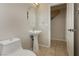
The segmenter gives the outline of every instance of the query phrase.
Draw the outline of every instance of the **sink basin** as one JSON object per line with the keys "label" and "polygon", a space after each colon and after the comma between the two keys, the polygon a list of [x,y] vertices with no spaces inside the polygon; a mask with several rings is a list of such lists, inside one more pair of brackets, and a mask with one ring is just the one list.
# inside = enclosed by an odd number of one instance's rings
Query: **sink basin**
{"label": "sink basin", "polygon": [[29,30],[30,34],[35,35],[37,35],[42,32],[39,30],[30,30],[30,32]]}

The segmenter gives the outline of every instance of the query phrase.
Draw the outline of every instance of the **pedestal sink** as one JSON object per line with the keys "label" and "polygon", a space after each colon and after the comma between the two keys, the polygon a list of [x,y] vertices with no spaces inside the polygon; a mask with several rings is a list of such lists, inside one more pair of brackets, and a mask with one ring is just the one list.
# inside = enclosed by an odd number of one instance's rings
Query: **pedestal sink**
{"label": "pedestal sink", "polygon": [[38,37],[38,35],[42,32],[39,30],[31,30],[29,31],[30,35],[32,35],[34,40],[33,43],[33,51],[37,53],[39,50]]}

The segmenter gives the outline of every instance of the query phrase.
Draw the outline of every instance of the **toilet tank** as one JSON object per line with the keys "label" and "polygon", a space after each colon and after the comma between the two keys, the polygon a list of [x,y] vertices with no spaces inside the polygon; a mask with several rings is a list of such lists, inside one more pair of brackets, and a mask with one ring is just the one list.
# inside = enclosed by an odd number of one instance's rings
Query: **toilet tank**
{"label": "toilet tank", "polygon": [[6,55],[14,52],[19,49],[21,49],[21,42],[19,38],[12,38],[14,39],[9,39],[0,41],[0,55]]}

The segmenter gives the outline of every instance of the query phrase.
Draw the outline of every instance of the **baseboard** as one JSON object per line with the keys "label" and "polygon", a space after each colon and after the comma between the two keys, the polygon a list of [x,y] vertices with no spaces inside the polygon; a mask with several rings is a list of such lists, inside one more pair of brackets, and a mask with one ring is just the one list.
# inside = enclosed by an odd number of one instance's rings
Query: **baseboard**
{"label": "baseboard", "polygon": [[[50,48],[50,46],[43,44],[39,44],[39,46],[43,47]],[[66,40],[60,39],[53,39],[56,40],[62,41],[66,42]]]}
{"label": "baseboard", "polygon": [[60,39],[51,39],[53,40],[57,40],[66,42],[66,40]]}
{"label": "baseboard", "polygon": [[39,46],[48,48],[51,47],[46,45],[40,44],[39,44]]}

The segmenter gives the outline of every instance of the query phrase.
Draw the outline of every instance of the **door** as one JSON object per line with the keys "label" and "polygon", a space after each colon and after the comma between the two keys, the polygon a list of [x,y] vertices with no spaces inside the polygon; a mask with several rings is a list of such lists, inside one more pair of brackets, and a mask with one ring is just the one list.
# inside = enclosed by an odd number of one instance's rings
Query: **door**
{"label": "door", "polygon": [[74,54],[74,4],[73,3],[69,3],[68,2],[67,7],[66,20],[66,34],[67,46],[68,55],[71,56],[75,55]]}

